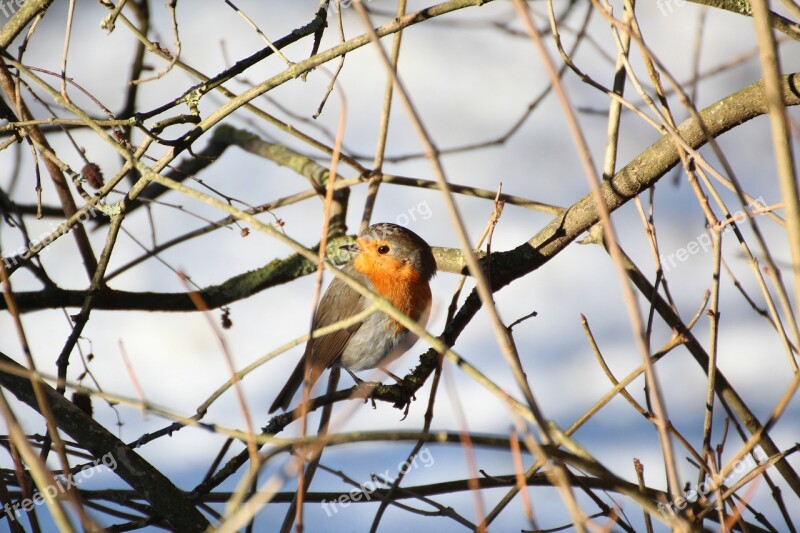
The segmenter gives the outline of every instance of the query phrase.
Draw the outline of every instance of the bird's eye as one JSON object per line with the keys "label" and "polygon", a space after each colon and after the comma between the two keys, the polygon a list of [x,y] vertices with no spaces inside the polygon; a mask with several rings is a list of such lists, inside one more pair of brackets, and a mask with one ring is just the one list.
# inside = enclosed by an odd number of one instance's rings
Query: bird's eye
{"label": "bird's eye", "polygon": [[388,253],[390,249],[389,246],[385,245],[383,245],[377,248],[378,253],[382,255]]}

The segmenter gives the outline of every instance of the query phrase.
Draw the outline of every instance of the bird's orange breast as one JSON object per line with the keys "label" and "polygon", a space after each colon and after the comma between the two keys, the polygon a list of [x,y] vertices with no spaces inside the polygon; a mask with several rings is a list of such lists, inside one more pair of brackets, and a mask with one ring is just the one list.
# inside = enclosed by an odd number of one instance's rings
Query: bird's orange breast
{"label": "bird's orange breast", "polygon": [[356,269],[369,277],[376,292],[388,300],[399,310],[413,319],[418,320],[428,310],[431,300],[431,293],[429,285],[423,278],[420,272],[410,265],[388,257],[375,257],[370,254],[362,253],[357,256],[354,263]]}

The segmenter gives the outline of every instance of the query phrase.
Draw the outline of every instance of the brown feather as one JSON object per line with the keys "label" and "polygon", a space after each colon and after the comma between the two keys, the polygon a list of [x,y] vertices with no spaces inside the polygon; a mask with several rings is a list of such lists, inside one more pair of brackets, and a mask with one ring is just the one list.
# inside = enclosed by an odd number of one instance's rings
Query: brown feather
{"label": "brown feather", "polygon": [[[271,406],[269,414],[280,408],[286,410],[297,391],[303,384],[306,362],[310,356],[310,364],[308,380],[312,387],[325,369],[331,366],[338,359],[351,337],[362,326],[360,322],[351,326],[308,341],[303,356]],[[314,329],[331,325],[363,311],[365,307],[365,299],[358,293],[338,278],[335,278],[321,299],[315,319]],[[343,270],[367,286],[371,286],[369,279],[350,265],[346,265]]]}
{"label": "brown feather", "polygon": [[[365,298],[338,278],[335,278],[321,300],[315,322],[315,328],[328,326],[357,314],[365,309]],[[341,354],[350,338],[362,326],[360,322],[351,326],[310,341],[306,348],[306,355],[310,353],[314,369],[319,369],[316,378],[326,368],[330,367]],[[371,283],[365,275],[357,271],[350,265],[346,265],[342,270],[351,276],[371,288]]]}

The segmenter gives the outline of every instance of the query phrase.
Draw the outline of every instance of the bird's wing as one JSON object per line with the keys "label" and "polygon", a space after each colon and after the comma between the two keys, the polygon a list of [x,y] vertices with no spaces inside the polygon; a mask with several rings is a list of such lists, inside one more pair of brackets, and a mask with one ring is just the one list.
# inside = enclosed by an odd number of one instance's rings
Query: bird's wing
{"label": "bird's wing", "polygon": [[[365,309],[366,299],[340,279],[335,278],[321,300],[315,320],[315,329],[333,324],[357,314]],[[363,323],[359,322],[351,326],[309,341],[306,348],[306,356],[311,355],[312,367],[312,374],[316,374],[315,378],[326,368],[331,366],[339,357],[350,339]],[[366,285],[371,286],[369,278],[348,265],[342,269]]]}

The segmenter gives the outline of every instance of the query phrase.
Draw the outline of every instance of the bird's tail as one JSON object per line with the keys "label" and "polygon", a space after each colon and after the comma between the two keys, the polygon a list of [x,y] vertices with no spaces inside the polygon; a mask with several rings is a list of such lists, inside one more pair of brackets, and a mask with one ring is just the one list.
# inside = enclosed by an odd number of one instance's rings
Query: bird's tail
{"label": "bird's tail", "polygon": [[270,414],[279,409],[287,410],[290,403],[299,388],[303,384],[306,358],[302,357],[284,386],[274,401],[269,410]]}

